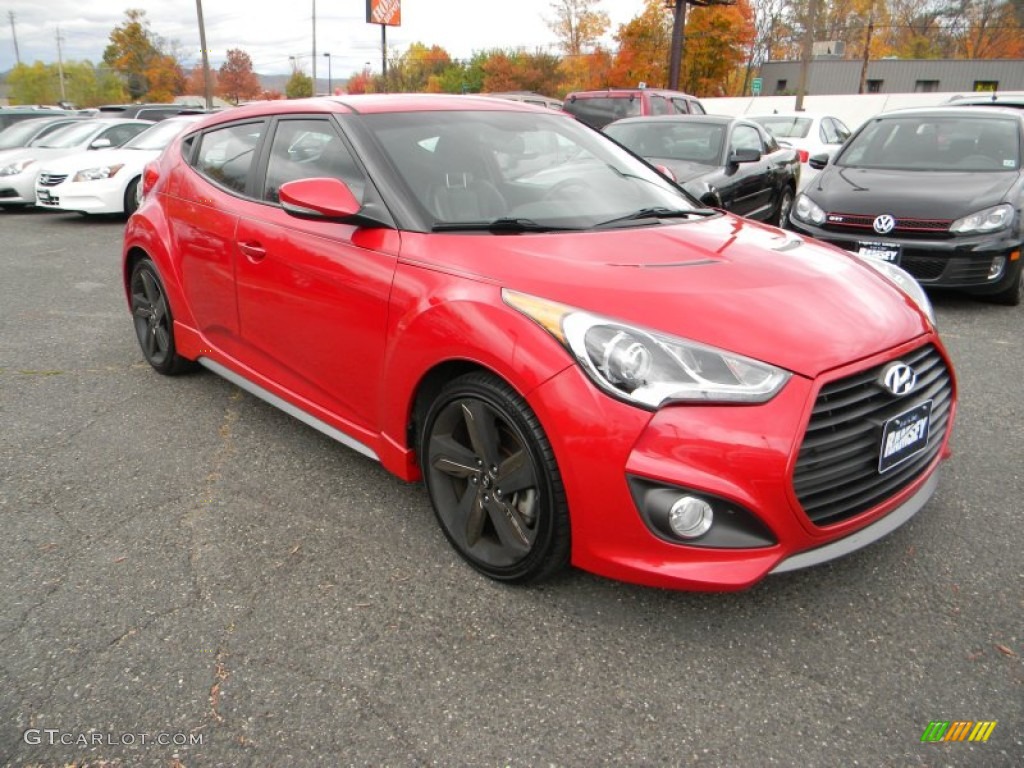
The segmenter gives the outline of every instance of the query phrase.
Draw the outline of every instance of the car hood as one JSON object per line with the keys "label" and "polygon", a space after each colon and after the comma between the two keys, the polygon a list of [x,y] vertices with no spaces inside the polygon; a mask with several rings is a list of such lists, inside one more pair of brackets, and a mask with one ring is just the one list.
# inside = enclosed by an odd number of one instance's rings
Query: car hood
{"label": "car hood", "polygon": [[905,294],[851,254],[783,231],[725,214],[702,220],[608,231],[511,235],[437,234],[403,237],[403,259],[444,271],[459,271],[506,287],[743,354],[809,377],[911,340],[930,330],[928,321]]}
{"label": "car hood", "polygon": [[685,183],[709,174],[715,171],[718,166],[697,162],[666,158],[648,157],[646,160],[653,165],[663,166],[671,170],[678,182]]}
{"label": "car hood", "polygon": [[136,169],[140,171],[151,160],[160,155],[160,150],[108,149],[103,150],[89,150],[85,151],[77,150],[70,154],[46,160],[42,165],[42,170],[47,172],[69,174],[86,169],[109,165],[122,164],[126,166],[129,171]]}
{"label": "car hood", "polygon": [[846,168],[839,166],[829,166],[803,191],[827,212],[872,215],[886,213],[901,217],[933,219],[954,219],[1007,201],[1008,192],[1018,180],[1018,172],[932,172]]}

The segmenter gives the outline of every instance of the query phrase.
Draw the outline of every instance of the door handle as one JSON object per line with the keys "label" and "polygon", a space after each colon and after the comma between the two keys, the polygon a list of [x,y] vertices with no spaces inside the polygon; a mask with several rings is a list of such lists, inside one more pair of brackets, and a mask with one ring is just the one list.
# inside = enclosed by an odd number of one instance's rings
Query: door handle
{"label": "door handle", "polygon": [[243,243],[240,242],[238,245],[243,254],[252,262],[258,262],[262,260],[266,257],[266,250],[259,242]]}

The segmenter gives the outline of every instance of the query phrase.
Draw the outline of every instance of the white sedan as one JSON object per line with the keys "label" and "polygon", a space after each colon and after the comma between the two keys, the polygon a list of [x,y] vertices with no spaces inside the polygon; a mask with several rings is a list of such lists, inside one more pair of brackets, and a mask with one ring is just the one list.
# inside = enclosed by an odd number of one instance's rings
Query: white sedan
{"label": "white sedan", "polygon": [[801,173],[799,187],[801,191],[819,172],[811,168],[808,162],[810,157],[822,153],[832,156],[852,133],[838,117],[806,112],[791,112],[765,115],[748,115],[747,118],[760,124],[779,141],[789,145],[798,151],[801,163]]}
{"label": "white sedan", "polygon": [[146,164],[157,157],[166,145],[188,125],[199,119],[202,115],[191,115],[167,119],[156,124],[139,134],[119,148],[98,154],[94,152],[80,152],[46,164],[36,182],[36,201],[39,206],[59,210],[80,212],[84,214],[132,214],[138,206],[141,194],[140,179]]}
{"label": "white sedan", "polygon": [[68,125],[36,141],[31,145],[4,157],[0,163],[0,207],[33,205],[36,200],[36,181],[41,169],[58,158],[88,150],[99,159],[104,153],[96,151],[120,146],[133,137],[153,125],[151,121],[127,119],[87,119]]}

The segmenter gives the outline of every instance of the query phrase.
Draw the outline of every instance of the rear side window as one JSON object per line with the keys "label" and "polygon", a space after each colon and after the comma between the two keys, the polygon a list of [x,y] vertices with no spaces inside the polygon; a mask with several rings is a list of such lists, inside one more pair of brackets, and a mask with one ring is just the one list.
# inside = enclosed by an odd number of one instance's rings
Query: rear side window
{"label": "rear side window", "polygon": [[220,185],[238,193],[245,193],[254,160],[255,150],[264,129],[264,123],[246,123],[231,125],[206,132],[202,136],[192,164],[198,172]]}
{"label": "rear side window", "polygon": [[112,127],[102,132],[96,139],[105,139],[109,140],[112,147],[119,147],[126,142],[150,126],[143,124],[129,123]]}
{"label": "rear side window", "polygon": [[663,115],[672,114],[673,110],[673,107],[665,97],[658,95],[652,94],[650,98],[651,111],[651,115]]}
{"label": "rear side window", "polygon": [[597,97],[571,99],[564,102],[563,109],[573,115],[582,122],[599,129],[611,122],[626,117],[641,116],[641,103],[639,98],[633,97]]}

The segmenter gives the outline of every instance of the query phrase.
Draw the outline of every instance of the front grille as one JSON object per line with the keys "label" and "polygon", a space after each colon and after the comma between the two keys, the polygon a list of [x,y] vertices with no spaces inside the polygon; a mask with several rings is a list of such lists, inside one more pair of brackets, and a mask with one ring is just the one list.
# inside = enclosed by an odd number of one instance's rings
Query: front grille
{"label": "front grille", "polygon": [[[900,360],[913,368],[917,375],[917,387],[908,397],[895,398],[880,384],[881,372],[888,363],[824,386],[818,396],[798,457],[793,479],[795,492],[809,519],[816,525],[823,526],[840,522],[870,509],[894,495],[918,478],[939,452],[949,425],[953,393],[951,375],[936,347],[928,345],[901,356]],[[878,471],[883,427],[886,421],[928,400],[932,400],[928,440],[924,450],[883,474]]]}
{"label": "front grille", "polygon": [[918,280],[936,280],[941,276],[949,262],[949,259],[929,256],[918,256],[904,253],[899,265]]}
{"label": "front grille", "polygon": [[42,173],[39,177],[39,184],[42,186],[56,186],[64,182],[67,178],[67,174],[52,174]]}
{"label": "front grille", "polygon": [[949,230],[953,220],[938,220],[896,217],[894,229],[884,235],[877,233],[874,229],[875,215],[850,214],[831,212],[827,214],[824,229],[829,231],[846,232],[869,235],[873,238],[883,238],[887,236],[918,237],[951,237]]}

